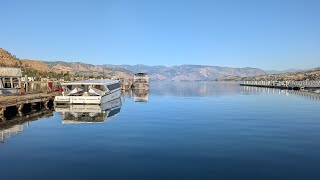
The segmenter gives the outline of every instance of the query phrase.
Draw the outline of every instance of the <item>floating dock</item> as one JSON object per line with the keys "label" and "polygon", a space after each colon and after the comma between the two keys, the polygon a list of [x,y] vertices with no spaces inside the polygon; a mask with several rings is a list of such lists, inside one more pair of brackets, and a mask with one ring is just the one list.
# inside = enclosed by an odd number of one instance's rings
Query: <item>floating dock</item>
{"label": "floating dock", "polygon": [[285,89],[294,90],[313,89],[320,89],[320,81],[245,81],[239,85],[244,86],[262,87],[270,88]]}

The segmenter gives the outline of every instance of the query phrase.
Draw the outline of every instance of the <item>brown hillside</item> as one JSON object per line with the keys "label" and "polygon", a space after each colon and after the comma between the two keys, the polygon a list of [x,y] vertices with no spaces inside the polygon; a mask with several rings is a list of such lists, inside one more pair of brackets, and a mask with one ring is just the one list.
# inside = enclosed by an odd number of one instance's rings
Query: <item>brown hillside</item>
{"label": "brown hillside", "polygon": [[243,78],[243,80],[270,80],[289,81],[293,81],[312,80],[320,80],[320,68],[316,68],[307,71],[297,72],[285,73],[281,74],[277,74],[265,75],[250,77]]}
{"label": "brown hillside", "polygon": [[13,67],[18,67],[30,69],[36,70],[42,72],[49,72],[50,70],[48,66],[44,63],[40,61],[30,60],[21,60],[17,58],[13,55],[4,49],[0,48],[0,66]]}
{"label": "brown hillside", "polygon": [[114,70],[109,69],[102,66],[97,65],[87,64],[76,62],[65,62],[61,61],[53,62],[47,62],[32,60],[23,59],[21,60],[4,49],[0,48],[0,66],[9,67],[21,67],[24,72],[31,72],[38,75],[46,76],[51,73],[59,74],[62,72],[67,73],[71,75],[82,76],[82,75],[89,76],[99,76],[104,75],[111,76],[111,75],[123,78],[131,78],[132,74],[120,71]]}

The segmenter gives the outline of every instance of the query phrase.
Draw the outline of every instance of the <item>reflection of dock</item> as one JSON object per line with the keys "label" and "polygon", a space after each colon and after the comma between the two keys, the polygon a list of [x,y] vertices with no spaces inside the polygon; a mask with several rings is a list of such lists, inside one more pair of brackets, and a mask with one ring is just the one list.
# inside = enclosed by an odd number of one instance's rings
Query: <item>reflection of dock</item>
{"label": "reflection of dock", "polygon": [[104,103],[100,105],[84,105],[86,104],[78,105],[59,105],[55,106],[55,110],[63,115],[63,119],[62,124],[67,124],[90,123],[103,122],[108,118],[113,116],[119,113],[122,105],[121,97],[113,100],[106,103]]}
{"label": "reflection of dock", "polygon": [[244,86],[244,90],[252,92],[263,93],[261,92],[268,93],[277,94],[289,96],[291,95],[303,98],[310,100],[316,100],[316,101],[320,100],[320,94],[314,93],[315,92],[303,91],[290,90],[284,89],[275,89],[262,87]]}
{"label": "reflection of dock", "polygon": [[307,81],[245,81],[239,85],[244,86],[262,87],[270,88],[287,89],[292,90],[311,89],[320,89],[320,81],[309,81],[305,80]]}
{"label": "reflection of dock", "polygon": [[10,126],[14,125],[28,121],[34,121],[44,117],[49,117],[53,116],[53,114],[52,110],[43,108],[39,110],[34,110],[30,111],[22,116],[14,116],[14,115],[9,117],[9,118],[2,121],[0,121],[0,129],[7,128]]}
{"label": "reflection of dock", "polygon": [[18,116],[13,117],[9,120],[4,121],[0,122],[0,141],[4,142],[3,141],[11,137],[14,135],[22,133],[23,129],[23,123],[31,121],[35,121],[42,118],[46,117],[50,117],[53,116],[53,112],[52,110],[42,109],[43,110],[34,111],[30,112],[26,115],[22,117]]}

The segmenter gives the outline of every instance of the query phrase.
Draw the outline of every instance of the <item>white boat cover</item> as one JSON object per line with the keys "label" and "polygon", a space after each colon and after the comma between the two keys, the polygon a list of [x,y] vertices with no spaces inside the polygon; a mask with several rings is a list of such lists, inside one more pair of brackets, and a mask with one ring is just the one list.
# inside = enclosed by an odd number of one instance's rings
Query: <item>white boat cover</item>
{"label": "white boat cover", "polygon": [[89,93],[92,94],[102,96],[104,95],[104,92],[98,89],[91,87],[90,86]]}
{"label": "white boat cover", "polygon": [[86,80],[82,81],[68,82],[62,83],[63,86],[72,85],[101,85],[106,86],[112,84],[119,83],[119,80],[115,80],[103,79],[99,79],[95,80]]}
{"label": "white boat cover", "polygon": [[80,92],[83,92],[84,90],[78,87],[75,88],[66,95],[72,95],[76,94]]}

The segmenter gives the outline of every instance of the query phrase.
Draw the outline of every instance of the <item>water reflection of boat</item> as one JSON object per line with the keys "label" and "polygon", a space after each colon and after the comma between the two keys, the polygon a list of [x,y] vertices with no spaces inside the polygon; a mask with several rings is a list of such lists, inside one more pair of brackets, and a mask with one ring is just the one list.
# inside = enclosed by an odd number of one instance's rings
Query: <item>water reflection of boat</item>
{"label": "water reflection of boat", "polygon": [[100,105],[85,105],[87,104],[79,105],[72,104],[68,105],[59,105],[55,106],[55,111],[60,113],[63,115],[63,119],[62,123],[65,124],[71,124],[88,123],[92,123],[103,122],[107,119],[119,113],[122,105],[121,97],[113,100],[106,103],[104,103]]}
{"label": "water reflection of boat", "polygon": [[147,102],[149,98],[149,90],[137,89],[135,90],[133,90],[134,97],[134,101],[137,102]]}

